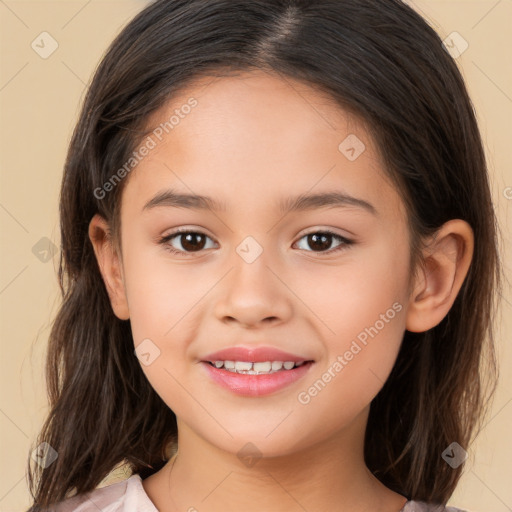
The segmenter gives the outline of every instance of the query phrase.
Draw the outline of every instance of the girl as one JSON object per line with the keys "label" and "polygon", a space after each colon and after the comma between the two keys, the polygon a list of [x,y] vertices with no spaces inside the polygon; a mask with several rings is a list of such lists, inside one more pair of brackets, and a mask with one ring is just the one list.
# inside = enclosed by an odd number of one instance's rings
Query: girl
{"label": "girl", "polygon": [[[103,59],[90,86],[67,156],[60,201],[62,253],[59,275],[64,300],[50,335],[47,374],[51,411],[35,445],[28,473],[34,502],[31,511],[277,511],[397,512],[457,510],[446,505],[461,475],[465,458],[496,383],[492,323],[500,275],[495,220],[481,139],[471,103],[459,71],[437,35],[416,12],[398,0],[157,0],[144,9],[118,36]],[[116,466],[125,462],[133,474],[123,482],[96,488]]]}

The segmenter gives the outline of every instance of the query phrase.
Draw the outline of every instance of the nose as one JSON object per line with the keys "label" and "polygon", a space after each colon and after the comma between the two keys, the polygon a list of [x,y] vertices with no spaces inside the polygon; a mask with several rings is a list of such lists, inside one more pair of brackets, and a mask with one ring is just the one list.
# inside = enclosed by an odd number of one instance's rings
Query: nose
{"label": "nose", "polygon": [[248,329],[261,327],[270,324],[279,324],[287,321],[291,317],[293,305],[291,299],[292,294],[281,276],[267,265],[263,255],[250,264],[242,260],[236,261],[234,266],[225,278],[215,308],[215,315],[222,323],[236,323]]}

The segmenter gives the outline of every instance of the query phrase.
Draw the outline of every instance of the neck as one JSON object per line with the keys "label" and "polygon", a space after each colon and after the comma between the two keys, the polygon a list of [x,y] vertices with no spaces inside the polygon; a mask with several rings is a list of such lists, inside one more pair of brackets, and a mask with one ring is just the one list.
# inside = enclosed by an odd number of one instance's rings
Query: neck
{"label": "neck", "polygon": [[159,472],[144,480],[143,485],[148,495],[160,512],[174,512],[180,510],[210,512],[237,510],[248,512],[280,512],[284,510],[291,512],[300,512],[318,510],[329,512],[357,512],[370,509],[375,512],[399,512],[407,499],[383,486],[370,472],[364,462],[364,435],[368,412],[366,409],[358,418],[342,432],[337,432],[330,438],[289,453],[270,457],[251,453],[250,445],[245,445],[241,450],[230,452],[218,448],[199,436],[178,421],[179,437],[177,454]]}

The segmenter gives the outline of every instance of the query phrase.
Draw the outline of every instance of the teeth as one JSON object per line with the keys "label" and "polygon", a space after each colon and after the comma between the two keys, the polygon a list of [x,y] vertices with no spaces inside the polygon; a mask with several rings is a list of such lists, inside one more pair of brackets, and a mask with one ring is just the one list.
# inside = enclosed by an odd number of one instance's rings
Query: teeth
{"label": "teeth", "polygon": [[249,362],[238,362],[238,361],[234,363],[235,370],[240,371],[240,370],[244,370],[247,371],[252,370],[253,363]]}
{"label": "teeth", "polygon": [[257,362],[253,363],[253,370],[256,372],[269,372],[272,368],[272,363],[268,361],[266,362]]}
{"label": "teeth", "polygon": [[277,371],[286,370],[290,370],[294,368],[303,365],[305,361],[298,362],[286,361],[287,362],[277,361],[255,362],[255,363],[243,361],[214,361],[212,364],[219,369],[223,367],[227,370],[236,373],[248,374],[252,375],[273,373]]}

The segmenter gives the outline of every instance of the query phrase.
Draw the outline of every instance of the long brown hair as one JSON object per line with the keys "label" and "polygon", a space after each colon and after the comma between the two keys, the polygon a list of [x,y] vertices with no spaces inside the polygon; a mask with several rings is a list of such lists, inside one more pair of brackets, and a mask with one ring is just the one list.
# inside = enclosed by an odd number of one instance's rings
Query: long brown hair
{"label": "long brown hair", "polygon": [[143,478],[161,469],[177,441],[176,417],[148,383],[136,356],[129,321],[119,320],[113,313],[88,235],[88,223],[97,212],[109,221],[118,235],[120,198],[127,177],[103,197],[96,193],[127,160],[142,138],[147,118],[196,77],[255,69],[269,70],[328,93],[340,107],[352,111],[370,127],[390,177],[401,192],[408,211],[412,262],[420,264],[421,241],[450,219],[463,219],[471,225],[476,241],[471,267],[452,308],[440,324],[424,333],[406,333],[392,374],[371,405],[365,443],[365,460],[370,470],[388,487],[411,499],[446,504],[460,477],[463,465],[453,470],[440,455],[454,441],[467,449],[479,428],[496,384],[497,373],[493,337],[493,325],[502,278],[498,248],[498,230],[490,193],[485,157],[473,107],[457,65],[443,47],[440,37],[414,10],[398,0],[156,0],[139,13],[119,34],[98,66],[88,91],[70,144],[65,166],[60,199],[61,251],[59,278],[63,300],[49,337],[46,372],[50,411],[33,448],[46,442],[59,454],[56,460],[45,469],[28,459],[28,472],[34,512],[75,494],[91,491],[122,461]]}

